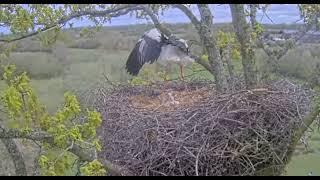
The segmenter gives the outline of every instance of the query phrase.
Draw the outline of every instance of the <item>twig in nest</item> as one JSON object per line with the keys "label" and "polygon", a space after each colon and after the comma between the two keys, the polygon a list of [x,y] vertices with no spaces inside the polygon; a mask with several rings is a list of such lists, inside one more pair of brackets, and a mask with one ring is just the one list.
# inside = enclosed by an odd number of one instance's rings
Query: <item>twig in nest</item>
{"label": "twig in nest", "polygon": [[108,77],[105,73],[102,73],[106,81],[111,85],[113,86],[111,87],[116,87],[116,86]]}

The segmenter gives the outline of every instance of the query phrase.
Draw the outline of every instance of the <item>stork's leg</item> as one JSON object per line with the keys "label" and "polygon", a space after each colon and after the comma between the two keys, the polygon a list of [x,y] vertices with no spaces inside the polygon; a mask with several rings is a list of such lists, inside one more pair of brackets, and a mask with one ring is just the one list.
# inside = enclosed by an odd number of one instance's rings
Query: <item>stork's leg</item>
{"label": "stork's leg", "polygon": [[167,70],[165,70],[164,75],[164,81],[168,81],[168,74]]}
{"label": "stork's leg", "polygon": [[[180,65],[180,72],[181,80],[184,81],[184,67],[181,63]],[[188,84],[184,83],[184,88],[187,89],[187,85]]]}
{"label": "stork's leg", "polygon": [[184,81],[184,77],[183,68],[184,68],[182,64],[178,64],[180,65],[180,79]]}
{"label": "stork's leg", "polygon": [[164,77],[164,81],[169,81],[169,65],[167,65],[169,64],[165,65]]}

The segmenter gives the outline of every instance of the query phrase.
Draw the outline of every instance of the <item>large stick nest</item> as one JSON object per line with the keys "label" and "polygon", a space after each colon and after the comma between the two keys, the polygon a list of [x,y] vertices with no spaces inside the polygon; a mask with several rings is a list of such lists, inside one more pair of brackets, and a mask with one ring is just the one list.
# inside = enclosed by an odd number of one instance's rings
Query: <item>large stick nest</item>
{"label": "large stick nest", "polygon": [[103,149],[99,157],[110,161],[127,169],[136,175],[253,175],[271,166],[280,171],[289,151],[288,147],[292,140],[294,130],[302,125],[304,116],[309,113],[311,104],[311,92],[286,80],[282,80],[262,88],[249,91],[245,90],[229,93],[219,94],[214,91],[214,87],[207,83],[173,83],[157,85],[146,87],[137,87],[126,86],[112,90],[100,89],[96,95],[96,106],[103,116],[103,124],[99,132],[102,142]]}

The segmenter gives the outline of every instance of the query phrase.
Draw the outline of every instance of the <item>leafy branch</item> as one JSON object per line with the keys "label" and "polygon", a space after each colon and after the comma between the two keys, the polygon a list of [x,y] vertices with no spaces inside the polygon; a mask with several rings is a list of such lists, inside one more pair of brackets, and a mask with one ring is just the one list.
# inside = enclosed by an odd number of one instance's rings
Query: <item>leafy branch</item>
{"label": "leafy branch", "polygon": [[54,28],[60,25],[63,25],[69,21],[73,19],[78,18],[84,16],[98,17],[103,16],[108,16],[109,18],[113,17],[117,17],[129,13],[130,11],[137,10],[136,5],[123,5],[121,6],[117,6],[111,9],[104,10],[100,11],[96,10],[86,10],[75,12],[67,16],[62,17],[61,19],[48,25],[45,26],[47,27],[42,28],[37,31],[22,35],[18,37],[10,39],[0,39],[0,42],[3,42],[8,43],[24,39],[29,37],[34,36],[42,32],[44,32]]}
{"label": "leafy branch", "polygon": [[[49,143],[50,145],[54,145],[54,137],[51,135],[45,132],[41,131],[35,131],[33,130],[28,132],[24,132],[20,130],[16,129],[12,129],[1,127],[0,130],[0,139],[25,139],[42,142]],[[72,147],[70,142],[67,146],[68,146],[67,150],[72,153],[78,157],[79,157],[79,160],[84,161],[90,162],[95,160],[96,159],[95,154],[95,152],[85,150],[79,145],[75,144],[74,143]],[[116,165],[108,161],[104,161],[106,162],[102,162],[104,168],[108,170],[108,172],[112,175],[123,175],[128,173],[130,172],[124,172],[127,171]]]}
{"label": "leafy branch", "polygon": [[[97,172],[101,175],[106,170],[113,175],[123,175],[123,170],[110,162],[105,161],[101,164],[97,159],[96,151],[100,151],[101,147],[96,136],[96,130],[100,125],[102,121],[99,112],[86,110],[86,121],[82,123],[77,122],[81,115],[81,108],[75,96],[69,93],[65,93],[65,102],[63,108],[59,109],[53,116],[49,115],[38,99],[30,85],[30,81],[25,73],[18,75],[14,75],[15,65],[4,66],[4,75],[3,77],[7,84],[3,94],[1,100],[8,115],[8,119],[3,122],[16,122],[21,121],[19,129],[7,128],[3,126],[0,127],[0,139],[8,144],[8,147],[15,162],[17,174],[24,174],[25,165],[22,162],[21,153],[14,148],[13,139],[26,139],[34,141],[41,142],[41,146],[47,149],[53,148],[74,154],[83,162],[89,162],[82,168],[86,169],[85,173],[89,175],[91,171]],[[68,162],[71,158],[65,153],[61,154],[56,157],[52,157],[48,155],[41,155],[39,161],[42,172],[48,175],[60,175],[65,173],[72,166]],[[105,168],[104,171],[98,167]],[[59,158],[61,156],[67,158]]]}

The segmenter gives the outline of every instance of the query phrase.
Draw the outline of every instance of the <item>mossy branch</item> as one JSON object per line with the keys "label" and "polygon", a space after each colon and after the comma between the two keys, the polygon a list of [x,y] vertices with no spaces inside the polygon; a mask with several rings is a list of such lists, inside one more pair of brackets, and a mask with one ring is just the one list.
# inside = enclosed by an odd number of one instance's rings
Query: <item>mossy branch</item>
{"label": "mossy branch", "polygon": [[14,164],[15,170],[15,175],[18,176],[27,176],[27,171],[24,159],[23,160],[23,156],[19,149],[19,148],[16,143],[13,139],[5,138],[6,139],[1,139],[2,142],[6,148]]}
{"label": "mossy branch", "polygon": [[[2,127],[0,129],[0,138],[4,141],[8,141],[14,139],[25,139],[43,142],[48,143],[52,145],[54,145],[54,140],[53,136],[50,135],[45,132],[37,131],[32,131],[24,132],[20,130],[16,129],[10,129]],[[88,161],[88,162],[92,161],[96,159],[95,154],[95,152],[90,151],[86,149],[81,148],[79,145],[74,144],[69,150],[69,152],[70,152],[77,156],[82,161]],[[114,164],[109,161],[105,161],[101,162],[110,175],[114,175],[118,176],[123,175],[130,175],[130,172]],[[19,159],[15,158],[15,160],[14,158],[15,164],[21,163]],[[22,174],[23,172],[21,171],[22,172],[18,174]]]}

